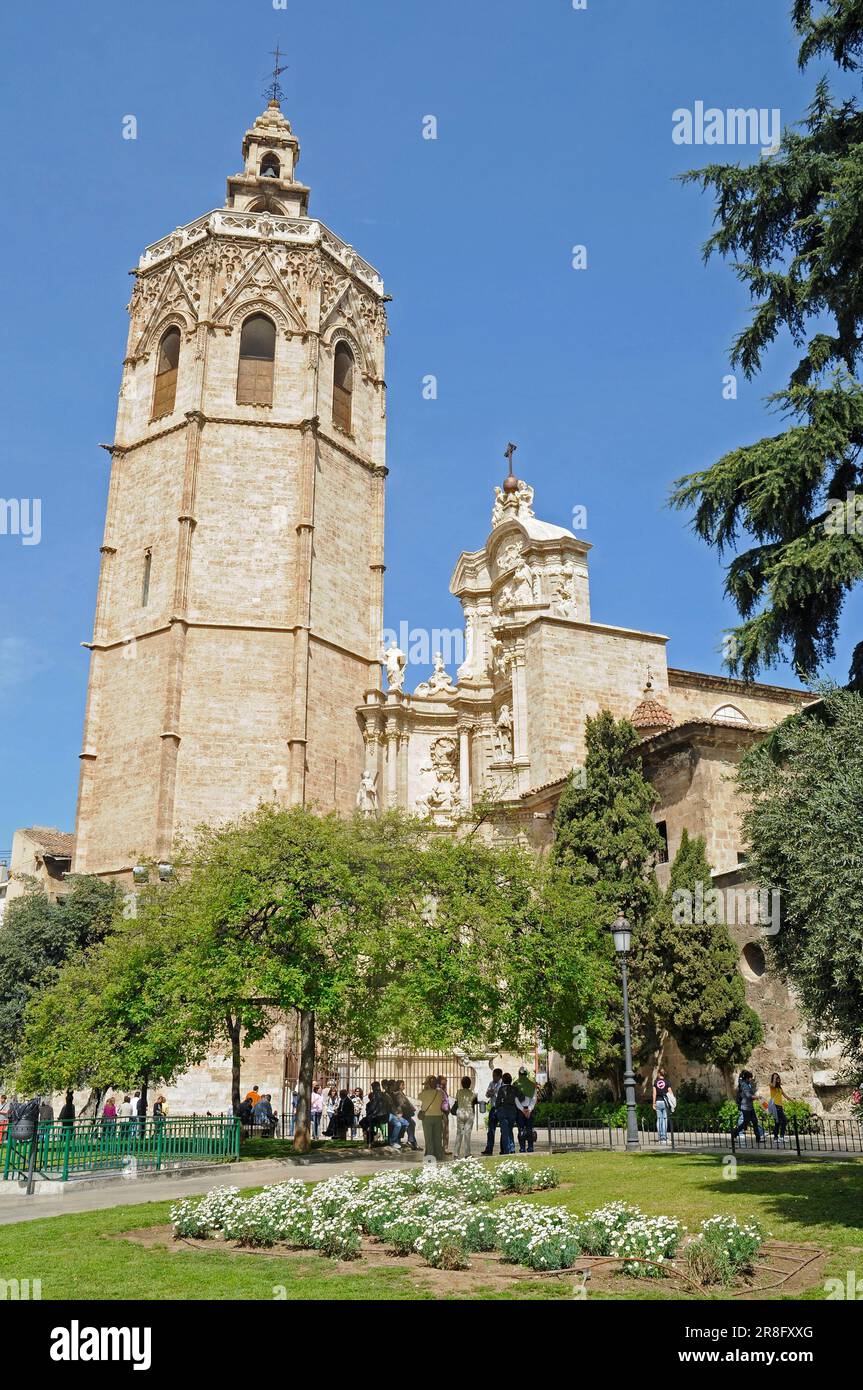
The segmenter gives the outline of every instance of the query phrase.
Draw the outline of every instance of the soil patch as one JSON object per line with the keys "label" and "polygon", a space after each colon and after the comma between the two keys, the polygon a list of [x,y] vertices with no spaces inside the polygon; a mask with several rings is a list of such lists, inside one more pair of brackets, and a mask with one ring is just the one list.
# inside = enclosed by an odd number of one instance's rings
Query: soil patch
{"label": "soil patch", "polygon": [[[571,1270],[539,1272],[505,1262],[498,1253],[471,1253],[469,1270],[437,1270],[425,1264],[418,1255],[399,1256],[378,1241],[364,1237],[360,1259],[348,1262],[329,1261],[333,1270],[384,1269],[408,1270],[417,1288],[441,1296],[469,1299],[478,1292],[501,1292],[517,1284],[523,1287],[533,1282],[544,1285],[550,1295],[566,1290],[565,1296],[579,1297],[586,1284],[587,1292],[666,1292],[669,1296],[688,1299],[701,1297],[760,1298],[767,1293],[799,1293],[823,1283],[823,1268],[829,1252],[818,1246],[766,1240],[751,1274],[726,1288],[701,1289],[671,1266],[665,1278],[634,1277],[622,1272],[621,1261],[606,1257],[582,1257]],[[247,1256],[282,1261],[294,1259],[306,1261],[316,1252],[284,1245],[266,1248],[238,1246],[219,1237],[208,1239],[186,1238],[175,1240],[170,1223],[113,1234],[107,1238],[128,1241],[148,1249],[161,1248],[180,1254],[217,1252],[239,1257]]]}

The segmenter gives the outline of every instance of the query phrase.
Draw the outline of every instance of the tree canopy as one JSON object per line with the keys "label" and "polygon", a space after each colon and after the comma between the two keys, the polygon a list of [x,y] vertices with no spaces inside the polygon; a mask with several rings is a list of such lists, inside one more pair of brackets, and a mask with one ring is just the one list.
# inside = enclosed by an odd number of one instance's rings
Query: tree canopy
{"label": "tree canopy", "polygon": [[[786,386],[768,398],[784,422],[778,432],[730,451],[708,468],[677,479],[671,498],[674,507],[694,509],[694,531],[721,554],[745,537],[755,542],[729,560],[725,587],[743,621],[734,629],[725,651],[730,669],[748,679],[788,655],[800,676],[811,676],[833,656],[844,600],[863,577],[863,387],[856,377],[863,348],[863,112],[857,99],[832,96],[826,79],[821,79],[801,127],[785,129],[779,149],[753,165],[713,164],[682,177],[714,192],[716,229],[704,246],[705,260],[715,253],[727,259],[755,302],[749,322],[732,345],[731,362],[751,378],[761,370],[767,348],[786,332],[800,354]],[[791,16],[801,40],[800,65],[828,53],[843,70],[859,69],[863,44],[863,0],[795,0]],[[863,640],[855,648],[850,679],[863,682]]]}
{"label": "tree canopy", "polygon": [[780,725],[771,738],[748,752],[740,766],[740,788],[751,802],[742,823],[750,849],[749,867],[758,885],[781,893],[780,931],[768,941],[770,965],[792,986],[815,1038],[841,1043],[848,1057],[863,1064],[863,697],[853,692],[828,691],[821,707],[794,716]]}

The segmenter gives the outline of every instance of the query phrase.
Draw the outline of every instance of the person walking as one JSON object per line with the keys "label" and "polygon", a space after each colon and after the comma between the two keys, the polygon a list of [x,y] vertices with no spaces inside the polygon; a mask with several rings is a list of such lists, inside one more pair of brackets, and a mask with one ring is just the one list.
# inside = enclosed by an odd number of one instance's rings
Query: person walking
{"label": "person walking", "polygon": [[5,1140],[6,1132],[8,1125],[11,1108],[7,1093],[0,1093],[0,1146]]}
{"label": "person walking", "polygon": [[670,1113],[668,1098],[670,1087],[665,1068],[660,1067],[657,1073],[652,1090],[652,1107],[656,1115],[657,1137],[659,1143],[667,1143],[668,1118]]}
{"label": "person walking", "polygon": [[522,1064],[519,1069],[517,1082],[515,1086],[516,1092],[517,1121],[519,1149],[521,1153],[534,1153],[534,1143],[533,1112],[537,1101],[537,1084],[529,1076],[528,1068]]}
{"label": "person walking", "polygon": [[789,1099],[784,1092],[780,1074],[775,1072],[770,1075],[769,1084],[769,1112],[774,1121],[773,1130],[773,1141],[782,1143],[786,1142],[787,1120],[784,1106]]}
{"label": "person walking", "polygon": [[751,1071],[744,1070],[739,1073],[737,1092],[737,1102],[739,1110],[738,1122],[733,1132],[734,1138],[739,1138],[744,1132],[747,1125],[751,1124],[754,1129],[757,1143],[762,1143],[764,1136],[763,1131],[759,1123],[755,1107],[757,1085]]}
{"label": "person walking", "polygon": [[49,1099],[43,1098],[40,1104],[39,1111],[39,1125],[54,1123],[54,1111]]}
{"label": "person walking", "polygon": [[76,1116],[73,1091],[67,1090],[65,1096],[65,1102],[60,1111],[58,1119],[64,1126],[70,1126],[74,1124]]}
{"label": "person walking", "polygon": [[102,1122],[103,1128],[112,1128],[116,1126],[117,1107],[113,1092],[106,1100],[103,1107],[102,1116]]}
{"label": "person walking", "polygon": [[331,1135],[335,1140],[345,1140],[349,1129],[353,1129],[354,1121],[354,1103],[347,1090],[343,1088],[339,1093],[339,1101],[331,1125]]}
{"label": "person walking", "polygon": [[[495,1134],[498,1124],[496,1106],[496,1097],[501,1084],[503,1073],[500,1068],[494,1068],[492,1075],[492,1079],[486,1091],[486,1099],[489,1105],[486,1143],[482,1152],[486,1156],[491,1156],[494,1151]],[[501,1134],[501,1154],[503,1151],[503,1138]]]}
{"label": "person walking", "polygon": [[475,1113],[478,1101],[470,1076],[464,1076],[454,1099],[453,1109],[456,1121],[455,1157],[466,1158],[470,1156],[471,1146],[471,1137],[474,1125]]}
{"label": "person walking", "polygon": [[154,1103],[152,1113],[154,1125],[161,1126],[168,1115],[168,1108],[165,1096],[160,1094]]}
{"label": "person walking", "polygon": [[324,1101],[324,1113],[326,1120],[324,1127],[324,1134],[329,1137],[333,1137],[333,1121],[339,1102],[339,1089],[335,1086],[331,1086],[328,1091]]}
{"label": "person walking", "polygon": [[423,1128],[425,1152],[439,1162],[443,1160],[443,1108],[444,1092],[440,1089],[437,1076],[429,1075],[426,1080],[425,1086],[419,1098],[420,1107],[418,1112]]}
{"label": "person walking", "polygon": [[513,1128],[517,1122],[518,1112],[516,1102],[516,1090],[510,1073],[504,1071],[495,1100],[498,1123],[501,1131],[501,1153],[510,1154],[515,1153],[515,1144],[513,1134]]}

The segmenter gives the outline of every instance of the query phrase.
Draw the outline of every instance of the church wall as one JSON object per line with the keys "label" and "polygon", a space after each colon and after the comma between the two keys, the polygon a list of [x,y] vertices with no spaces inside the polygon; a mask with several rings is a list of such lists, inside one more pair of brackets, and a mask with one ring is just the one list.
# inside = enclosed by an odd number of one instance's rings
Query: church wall
{"label": "church wall", "polygon": [[300,440],[300,431],[277,430],[260,425],[244,427],[209,423],[204,427],[198,471],[189,591],[189,617],[213,622],[230,621],[286,626],[294,621],[294,582]]}
{"label": "church wall", "polygon": [[[242,319],[258,312],[268,313],[266,304],[263,300],[252,305],[235,321],[230,333],[218,331],[208,341],[205,389],[201,408],[206,414],[255,423],[265,419],[269,424],[298,425],[308,412],[311,375],[309,368],[309,348],[298,332],[289,336],[282,330],[280,314],[273,309],[270,314],[277,326],[275,350],[272,405],[238,404],[236,399]],[[263,431],[228,428],[234,439],[233,449],[245,452],[247,445],[242,441],[245,433],[257,435]],[[281,448],[298,437],[276,431]]]}
{"label": "church wall", "polygon": [[187,832],[202,821],[219,822],[253,809],[263,800],[284,800],[288,777],[288,718],[293,639],[291,633],[191,627],[187,632],[174,819],[177,827]]}
{"label": "church wall", "polygon": [[[371,471],[341,453],[324,439],[319,441],[314,517],[314,553],[312,587],[311,623],[314,634],[370,661],[377,657],[382,633],[382,615],[377,615],[376,632],[371,633],[372,574],[370,568],[381,539],[375,532],[374,490],[379,485]],[[352,708],[361,702],[368,680],[364,673],[343,713],[352,721]]]}
{"label": "church wall", "polygon": [[[116,550],[106,561],[108,592],[104,637],[113,641],[130,638],[166,621],[170,615],[174,586],[174,565],[177,541],[177,516],[181,506],[186,431],[181,430],[160,439],[150,441],[124,455],[117,455],[113,462],[112,510],[106,525],[105,543]],[[145,549],[152,548],[148,603],[142,606]]]}
{"label": "church wall", "polygon": [[730,681],[727,686],[708,677],[701,681],[669,671],[667,705],[676,723],[711,718],[720,707],[729,705],[737,708],[753,726],[772,726],[810,701],[812,697],[804,692],[789,691],[785,694],[774,688],[754,685],[747,687],[740,683]]}
{"label": "church wall", "polygon": [[354,711],[367,682],[368,664],[313,639],[310,644],[307,743],[306,804],[322,812],[335,810],[344,815],[353,813],[364,760],[364,745]]}
{"label": "church wall", "polygon": [[129,868],[135,861],[135,854],[152,852],[158,791],[164,697],[169,667],[169,634],[163,631],[135,642],[93,653],[91,672],[91,708],[96,716],[90,743],[96,755],[87,768],[86,801],[81,805],[74,872],[101,872]]}
{"label": "church wall", "polygon": [[528,628],[525,640],[530,782],[534,787],[564,774],[583,761],[586,718],[608,708],[617,718],[627,717],[642,697],[646,668],[651,667],[658,699],[664,698],[664,639],[637,633],[618,633],[606,628],[542,620]]}

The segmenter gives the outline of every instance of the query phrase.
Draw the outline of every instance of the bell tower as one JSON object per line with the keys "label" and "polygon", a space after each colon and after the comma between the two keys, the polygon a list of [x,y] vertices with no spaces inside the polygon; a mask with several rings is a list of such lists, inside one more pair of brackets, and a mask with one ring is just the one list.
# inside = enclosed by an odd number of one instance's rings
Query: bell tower
{"label": "bell tower", "polygon": [[243,171],[228,178],[226,202],[145,249],[136,270],[119,400],[96,607],[81,766],[74,871],[126,876],[141,855],[169,859],[178,833],[252,809],[263,800],[351,811],[363,767],[363,743],[354,710],[380,682],[385,456],[385,294],[379,273],[308,211],[309,189],[295,178],[300,145],[275,95],[242,139]]}

